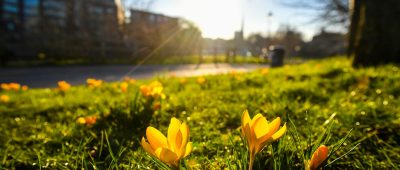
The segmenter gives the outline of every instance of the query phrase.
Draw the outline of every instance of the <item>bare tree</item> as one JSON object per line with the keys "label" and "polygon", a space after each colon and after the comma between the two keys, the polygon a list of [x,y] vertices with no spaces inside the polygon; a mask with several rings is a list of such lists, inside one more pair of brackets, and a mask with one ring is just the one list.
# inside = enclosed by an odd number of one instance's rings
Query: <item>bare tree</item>
{"label": "bare tree", "polygon": [[282,4],[289,7],[298,8],[302,9],[306,11],[317,12],[318,15],[314,18],[313,17],[312,21],[317,22],[322,22],[326,24],[326,25],[335,26],[340,26],[346,28],[349,26],[349,12],[348,7],[349,3],[348,0],[283,0]]}
{"label": "bare tree", "polygon": [[361,66],[376,65],[384,63],[400,63],[400,47],[398,42],[400,38],[400,23],[398,19],[400,16],[400,0],[386,0],[383,2],[372,0],[351,0],[351,19],[349,47],[349,54],[354,54],[353,66]]}
{"label": "bare tree", "polygon": [[[400,16],[400,0],[387,0],[383,1],[369,0],[285,0],[283,3],[289,6],[320,11],[318,18],[326,21],[332,24],[339,23],[337,24],[343,23],[346,27],[350,24],[349,48],[348,52],[350,56],[354,54],[353,66],[361,66],[376,65],[384,63],[400,63],[400,47],[398,44],[400,37],[400,22],[397,21]],[[351,16],[349,18],[349,12]]]}
{"label": "bare tree", "polygon": [[296,55],[298,55],[299,47],[303,44],[302,35],[301,33],[297,31],[295,27],[288,25],[281,25],[278,30],[275,38],[277,39],[274,41],[278,42],[276,43],[282,45],[286,48],[287,52],[287,56],[292,57]]}

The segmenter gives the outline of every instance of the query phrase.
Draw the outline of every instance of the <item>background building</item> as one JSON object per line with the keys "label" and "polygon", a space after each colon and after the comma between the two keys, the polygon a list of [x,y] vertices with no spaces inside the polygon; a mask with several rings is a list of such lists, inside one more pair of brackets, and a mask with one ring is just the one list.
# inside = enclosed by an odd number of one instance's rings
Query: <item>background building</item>
{"label": "background building", "polygon": [[203,39],[203,54],[206,55],[215,55],[213,56],[221,55],[225,55],[229,44],[229,40],[219,39],[214,39],[207,38]]}
{"label": "background building", "polygon": [[29,0],[0,0],[0,30],[1,34],[0,55],[3,61],[13,59],[31,59],[35,58],[41,53],[50,58],[66,58],[87,56],[104,58],[112,55],[117,56],[126,52],[123,41],[122,36],[123,11],[119,0]]}
{"label": "background building", "polygon": [[171,17],[160,14],[144,11],[134,9],[130,9],[130,14],[127,19],[124,31],[125,37],[124,39],[128,46],[132,51],[131,57],[144,56],[148,55],[154,50],[161,47],[164,47],[163,43],[167,41],[170,37],[175,35],[179,31],[181,27],[179,22],[179,18]]}
{"label": "background building", "polygon": [[345,34],[334,32],[328,32],[321,28],[321,32],[313,37],[311,41],[303,45],[301,51],[300,51],[302,56],[307,57],[322,57],[340,55],[345,55],[346,53],[347,43],[347,39]]}
{"label": "background building", "polygon": [[183,19],[135,9],[128,9],[130,15],[126,17],[120,0],[0,0],[0,35],[0,57],[3,64],[11,60],[26,60],[39,59],[47,61],[56,61],[73,60],[79,62],[85,61],[89,63],[116,61],[121,62],[137,62],[148,56],[164,58],[171,56],[186,56],[196,53],[201,55],[202,39],[200,30],[191,23]]}
{"label": "background building", "polygon": [[66,61],[94,63],[116,62],[138,62],[150,55],[154,58],[164,59],[170,56],[186,56],[194,54],[202,55],[202,38],[200,30],[192,23],[183,19],[145,11],[133,9],[126,10],[130,14],[125,17],[125,12],[121,5],[121,0],[0,0],[0,60],[4,64],[9,61],[22,60],[43,60],[47,62],[58,61]]}

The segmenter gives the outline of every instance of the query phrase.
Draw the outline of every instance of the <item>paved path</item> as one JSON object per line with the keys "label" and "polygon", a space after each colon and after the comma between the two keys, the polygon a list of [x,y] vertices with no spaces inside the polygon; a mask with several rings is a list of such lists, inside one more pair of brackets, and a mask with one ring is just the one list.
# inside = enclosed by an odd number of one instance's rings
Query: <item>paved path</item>
{"label": "paved path", "polygon": [[107,81],[116,81],[120,80],[125,76],[129,76],[136,79],[147,79],[159,75],[174,75],[178,77],[193,76],[215,74],[225,73],[233,70],[247,72],[259,68],[268,67],[267,65],[249,64],[224,64],[204,64],[196,65],[198,64],[182,65],[157,65],[136,67],[129,65],[87,66],[77,66],[45,67],[15,68],[0,68],[0,83],[7,82],[17,82],[34,88],[45,87],[55,87],[58,80],[65,80],[73,85],[84,84],[87,78],[92,78],[101,79]]}

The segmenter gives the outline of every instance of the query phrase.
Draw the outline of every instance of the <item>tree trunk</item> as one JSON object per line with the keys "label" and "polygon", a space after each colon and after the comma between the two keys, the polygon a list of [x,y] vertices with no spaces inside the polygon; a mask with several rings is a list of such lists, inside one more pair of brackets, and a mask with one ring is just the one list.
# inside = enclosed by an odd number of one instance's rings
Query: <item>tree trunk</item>
{"label": "tree trunk", "polygon": [[349,54],[354,54],[353,66],[366,66],[383,64],[388,63],[400,63],[400,0],[387,0],[383,1],[369,0],[351,0],[350,4],[351,16],[350,36],[349,43]]}

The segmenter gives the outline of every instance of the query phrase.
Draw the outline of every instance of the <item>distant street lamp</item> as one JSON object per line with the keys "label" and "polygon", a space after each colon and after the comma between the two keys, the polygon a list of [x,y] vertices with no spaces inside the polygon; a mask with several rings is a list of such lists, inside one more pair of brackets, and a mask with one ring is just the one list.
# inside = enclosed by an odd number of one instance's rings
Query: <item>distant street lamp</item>
{"label": "distant street lamp", "polygon": [[267,34],[268,37],[266,38],[270,39],[271,37],[271,29],[270,31],[271,27],[270,29],[271,25],[271,21],[273,16],[273,14],[270,10],[270,12],[268,12],[267,19],[267,25],[268,23],[267,27],[268,25],[267,30],[268,28],[267,32],[268,30],[268,36]]}

